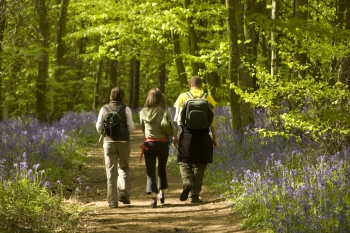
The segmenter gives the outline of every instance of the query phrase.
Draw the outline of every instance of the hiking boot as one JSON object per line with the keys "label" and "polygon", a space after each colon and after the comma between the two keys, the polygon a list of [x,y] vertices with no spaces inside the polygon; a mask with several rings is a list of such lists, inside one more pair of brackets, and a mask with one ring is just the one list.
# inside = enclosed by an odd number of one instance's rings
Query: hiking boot
{"label": "hiking boot", "polygon": [[152,208],[157,208],[157,198],[152,198],[151,207]]}
{"label": "hiking boot", "polygon": [[164,192],[160,193],[157,195],[157,196],[161,203],[162,204],[164,204],[165,200],[164,196]]}
{"label": "hiking boot", "polygon": [[194,196],[190,197],[190,202],[193,203],[199,203],[204,201],[200,198],[202,197],[197,196]]}
{"label": "hiking boot", "polygon": [[192,187],[193,186],[185,185],[183,188],[183,190],[180,196],[180,201],[186,201],[188,198],[189,192],[191,191]]}
{"label": "hiking boot", "polygon": [[127,198],[121,198],[120,197],[119,202],[122,202],[124,204],[130,204],[130,200]]}

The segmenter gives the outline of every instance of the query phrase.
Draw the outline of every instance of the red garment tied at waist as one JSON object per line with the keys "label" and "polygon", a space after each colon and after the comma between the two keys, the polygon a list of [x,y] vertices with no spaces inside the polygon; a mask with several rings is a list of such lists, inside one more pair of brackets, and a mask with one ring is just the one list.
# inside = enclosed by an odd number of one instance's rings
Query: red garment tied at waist
{"label": "red garment tied at waist", "polygon": [[146,142],[167,142],[167,141],[166,137],[162,137],[164,138],[146,138],[143,144],[140,145],[141,150],[140,159],[140,163],[141,163],[144,153],[145,150],[149,150],[148,149],[145,145]]}

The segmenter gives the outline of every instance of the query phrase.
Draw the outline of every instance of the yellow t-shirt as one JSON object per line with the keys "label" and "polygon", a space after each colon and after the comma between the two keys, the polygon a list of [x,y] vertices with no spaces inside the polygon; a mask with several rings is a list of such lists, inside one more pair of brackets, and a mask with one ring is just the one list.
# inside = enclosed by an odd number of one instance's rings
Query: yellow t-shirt
{"label": "yellow t-shirt", "polygon": [[[174,106],[177,110],[179,112],[182,105],[189,97],[186,93],[181,93],[177,99],[174,105]],[[194,98],[200,98],[203,94],[204,92],[201,90],[195,89],[190,91]],[[215,107],[216,103],[212,96],[208,94],[206,98],[210,104],[214,107]],[[215,116],[212,122],[211,127],[215,126]],[[179,116],[177,120],[177,121],[179,125],[181,125],[180,118]]]}
{"label": "yellow t-shirt", "polygon": [[[180,94],[176,101],[174,105],[175,108],[179,110],[181,106],[189,97],[186,93],[181,93],[183,94]],[[195,89],[190,91],[194,98],[199,98],[203,95],[204,91]],[[215,107],[216,103],[212,96],[208,94],[206,98],[210,104],[214,107]]]}

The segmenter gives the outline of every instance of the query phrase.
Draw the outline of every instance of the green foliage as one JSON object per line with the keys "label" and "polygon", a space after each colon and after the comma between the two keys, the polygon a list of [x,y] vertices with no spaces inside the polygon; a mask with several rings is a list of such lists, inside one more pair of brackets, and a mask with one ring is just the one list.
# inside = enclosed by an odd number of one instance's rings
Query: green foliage
{"label": "green foliage", "polygon": [[53,196],[48,188],[42,186],[43,179],[45,174],[44,170],[32,169],[24,169],[17,167],[13,173],[13,176],[5,180],[1,180],[0,191],[0,217],[1,221],[0,228],[1,232],[24,232],[28,231],[35,232],[50,232],[58,230],[67,232],[71,232],[76,226],[78,219],[77,211],[76,207],[66,205],[62,200],[60,196]]}

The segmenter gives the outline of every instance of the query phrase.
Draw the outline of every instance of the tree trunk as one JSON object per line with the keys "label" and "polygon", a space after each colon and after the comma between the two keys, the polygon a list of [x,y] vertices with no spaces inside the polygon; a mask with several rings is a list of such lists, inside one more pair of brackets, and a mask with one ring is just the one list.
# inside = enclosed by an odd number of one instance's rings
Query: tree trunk
{"label": "tree trunk", "polygon": [[[247,50],[249,62],[250,64],[254,64],[256,63],[258,54],[259,36],[258,32],[255,29],[255,24],[250,24],[250,22],[247,22],[247,18],[246,16],[250,14],[257,13],[257,4],[255,0],[245,0],[244,9],[245,10],[244,31],[246,41],[248,41],[247,46]],[[252,72],[254,73],[253,77],[253,82],[254,90],[258,89],[257,88],[256,83],[257,83],[256,72]],[[258,8],[261,9],[262,7]]]}
{"label": "tree trunk", "polygon": [[55,51],[55,60],[56,67],[54,71],[54,79],[59,87],[54,93],[52,106],[52,110],[51,121],[55,120],[61,117],[66,110],[67,112],[67,104],[64,97],[60,96],[60,93],[64,92],[63,81],[64,81],[63,77],[65,68],[64,56],[66,52],[66,48],[65,43],[63,39],[66,34],[67,12],[68,10],[69,0],[57,0],[57,4],[60,4],[60,10],[56,24]]}
{"label": "tree trunk", "polygon": [[209,86],[208,91],[213,97],[216,101],[220,102],[221,98],[217,95],[217,90],[220,86],[220,78],[217,72],[211,72],[206,75],[206,82],[208,86]]}
{"label": "tree trunk", "polygon": [[[295,10],[294,8],[295,18],[297,18],[305,21],[305,24],[307,24],[308,14],[308,12],[302,9],[304,7],[308,5],[308,0],[294,0],[294,4]],[[299,66],[303,66],[306,64],[307,56],[305,52],[298,52],[302,50],[302,45],[300,40],[298,40],[297,50],[295,56],[296,61],[298,61],[299,65]],[[303,67],[302,69],[298,68],[297,69],[295,73],[295,77],[296,76],[302,75],[301,76],[303,79],[306,75],[306,71]]]}
{"label": "tree trunk", "polygon": [[159,58],[158,75],[158,88],[160,89],[163,94],[165,94],[165,90],[166,72],[166,60],[165,53],[166,55],[165,49],[166,48],[162,46],[159,50]]}
{"label": "tree trunk", "polygon": [[[276,39],[276,29],[274,26],[271,30],[271,70],[270,68],[271,76],[274,77],[275,75],[276,69],[278,57],[277,58],[278,54],[277,45],[278,43]],[[278,10],[279,3],[277,3],[277,0],[272,0],[271,15],[272,20],[276,20],[277,21],[279,19]]]}
{"label": "tree trunk", "polygon": [[[253,87],[253,82],[252,77],[250,77],[245,67],[242,65],[241,58],[246,56],[246,49],[244,43],[238,43],[238,41],[245,41],[244,35],[243,20],[241,12],[241,5],[239,1],[231,0],[226,0],[226,7],[228,15],[227,24],[228,31],[229,53],[229,74],[231,82],[237,87],[241,88],[245,91],[250,91]],[[244,127],[249,125],[254,124],[253,112],[251,108],[249,103],[239,101],[240,97],[236,94],[232,88],[230,88],[230,102],[232,118],[232,125],[235,130],[240,130]]]}
{"label": "tree trunk", "polygon": [[179,34],[176,33],[172,30],[171,32],[173,44],[173,53],[176,67],[178,76],[179,78],[180,85],[182,88],[186,88],[188,86],[188,82],[186,74],[186,72],[181,55],[180,39]]}
{"label": "tree trunk", "polygon": [[[4,38],[4,34],[6,19],[6,1],[4,0],[0,0],[0,103],[3,103],[4,102],[4,98],[2,92],[3,77],[2,64],[2,43]],[[2,104],[0,104],[0,121],[4,120],[3,119],[3,108]]]}
{"label": "tree trunk", "polygon": [[130,60],[129,67],[130,65],[129,76],[129,95],[128,106],[132,106],[133,100],[134,81],[134,72],[135,74],[134,66],[136,65],[134,65],[136,58],[134,57]]}
{"label": "tree trunk", "polygon": [[[78,57],[86,52],[86,45],[88,38],[84,37],[85,38],[81,38],[77,39],[77,44],[75,48],[74,49],[74,54],[73,58],[75,62],[71,64],[65,63],[68,68],[68,69],[72,69],[76,70],[76,74],[74,78],[76,80],[82,80],[85,78],[84,77],[88,76],[87,73],[86,69],[84,69],[84,61],[80,59]],[[69,100],[70,99],[74,101],[69,101],[68,104],[67,108],[70,110],[74,109],[75,105],[82,104],[80,97],[81,94],[79,90],[75,92],[68,93],[67,92]],[[90,106],[91,102],[88,98],[84,99],[84,105],[89,106]],[[80,85],[76,83],[76,90],[80,89]],[[80,22],[81,27],[84,29],[85,27],[84,23]]]}
{"label": "tree trunk", "polygon": [[[188,31],[190,43],[190,54],[193,56],[198,56],[199,47],[198,46],[198,36],[195,30],[194,23],[194,19],[192,15],[191,15],[187,16]],[[192,70],[192,75],[198,75],[200,66],[198,62],[194,61],[191,62]],[[191,0],[185,0],[185,8],[189,10],[192,3]]]}
{"label": "tree trunk", "polygon": [[[235,12],[233,6],[235,0],[226,0],[227,18],[227,23],[229,54],[229,78],[230,82],[236,86],[239,86],[238,79],[238,74],[236,70],[237,66],[235,63],[234,54],[236,53],[236,49],[235,44],[237,40],[234,28],[235,28]],[[232,128],[236,129],[240,129],[242,125],[241,120],[240,110],[239,97],[231,87],[229,90],[229,96],[231,115],[231,124]]]}
{"label": "tree trunk", "polygon": [[103,61],[102,59],[98,62],[96,76],[95,80],[94,93],[93,106],[93,110],[98,110],[99,100],[100,82],[101,84],[102,75]]}
{"label": "tree trunk", "polygon": [[[346,58],[344,60],[342,64],[342,71],[341,78],[341,82],[349,86],[350,84],[350,54],[348,54]],[[346,10],[346,18],[345,16],[346,22],[345,29],[348,30],[350,30],[350,1],[346,1],[346,6],[345,4]],[[348,41],[347,43],[349,43]]]}
{"label": "tree trunk", "polygon": [[118,61],[113,59],[110,59],[109,62],[109,70],[108,77],[110,85],[110,90],[114,87],[118,86],[117,85],[117,75]]}
{"label": "tree trunk", "polygon": [[163,61],[159,66],[158,79],[158,87],[161,91],[161,92],[165,94],[165,88],[166,72],[166,65]]}
{"label": "tree trunk", "polygon": [[139,106],[139,98],[140,80],[140,60],[137,58],[135,58],[134,67],[133,88],[133,95],[131,107],[133,109],[137,109]]}
{"label": "tree trunk", "polygon": [[[246,20],[244,22],[244,32],[246,40],[246,41],[250,41],[247,46],[248,46],[247,52],[248,52],[250,58],[249,61],[250,63],[255,64],[257,60],[258,55],[259,39],[259,34],[255,29],[255,24],[249,25],[248,24]],[[244,8],[246,13],[247,14],[262,13],[262,10],[264,6],[262,2],[255,3],[257,2],[253,0],[245,0]],[[257,83],[256,72],[254,72],[253,79],[253,83],[254,91],[258,89]]]}
{"label": "tree trunk", "polygon": [[[242,7],[240,1],[234,1],[235,21],[236,34],[238,38],[236,42],[237,49],[235,55],[235,60],[240,63],[237,65],[239,77],[239,87],[245,91],[253,91],[253,78],[249,74],[248,70],[243,65],[241,69],[242,61],[241,63],[240,59],[247,56],[247,51],[245,43],[238,43],[238,41],[245,41],[244,33],[244,29],[243,16],[241,12]],[[254,118],[252,109],[249,103],[245,102],[240,102],[241,119],[241,123],[242,123],[241,127],[249,126],[254,124]]]}
{"label": "tree trunk", "polygon": [[35,0],[35,7],[39,20],[39,26],[40,36],[38,40],[41,45],[41,54],[38,63],[38,73],[36,83],[36,110],[37,118],[42,121],[48,121],[47,114],[47,110],[46,101],[47,103],[46,94],[46,89],[48,76],[49,58],[49,44],[50,28],[49,21],[47,15],[47,8],[45,4],[45,0]]}

